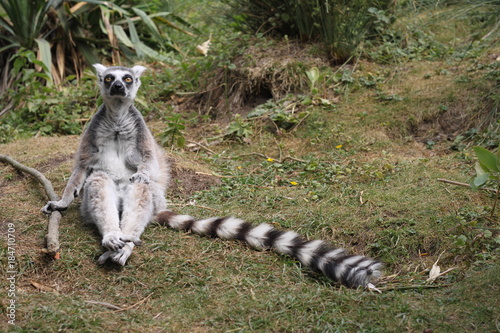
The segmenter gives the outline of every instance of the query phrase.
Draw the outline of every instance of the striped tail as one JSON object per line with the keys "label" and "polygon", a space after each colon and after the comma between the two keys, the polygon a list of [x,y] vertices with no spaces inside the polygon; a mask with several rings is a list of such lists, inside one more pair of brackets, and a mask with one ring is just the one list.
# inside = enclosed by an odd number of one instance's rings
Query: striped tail
{"label": "striped tail", "polygon": [[191,231],[196,234],[225,239],[234,239],[246,242],[252,247],[261,250],[273,248],[277,253],[289,255],[299,260],[301,264],[322,273],[334,281],[339,282],[349,287],[367,287],[371,280],[375,279],[381,275],[382,263],[367,257],[347,254],[344,249],[336,248],[322,240],[315,240],[309,241],[292,231],[278,230],[267,224],[255,225],[233,217],[217,218],[210,218],[199,220],[187,215],[179,215],[171,211],[166,210],[159,213],[157,219],[159,223],[177,230]]}

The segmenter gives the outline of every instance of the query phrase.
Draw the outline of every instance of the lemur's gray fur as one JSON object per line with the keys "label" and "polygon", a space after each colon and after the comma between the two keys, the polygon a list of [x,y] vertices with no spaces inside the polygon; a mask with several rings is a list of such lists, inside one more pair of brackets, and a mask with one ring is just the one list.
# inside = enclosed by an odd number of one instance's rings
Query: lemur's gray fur
{"label": "lemur's gray fur", "polygon": [[197,220],[190,216],[176,214],[166,209],[165,191],[169,180],[169,171],[164,154],[153,138],[138,110],[133,106],[134,98],[141,83],[139,79],[145,68],[141,66],[130,68],[104,66],[96,63],[95,67],[99,80],[99,84],[104,103],[90,122],[81,139],[73,172],[65,189],[61,200],[48,202],[42,211],[46,213],[66,209],[76,196],[82,194],[81,210],[84,217],[95,224],[102,235],[102,244],[107,251],[97,260],[101,265],[108,260],[124,265],[130,256],[135,245],[140,244],[140,237],[148,223],[155,216],[160,224],[165,224],[172,228],[220,238],[241,240],[258,249],[273,249],[277,252],[295,257],[304,265],[350,287],[367,286],[370,281],[380,275],[381,262],[363,256],[349,255],[342,249],[336,248],[324,241],[318,240],[309,241],[292,231],[278,230],[265,223],[255,226],[249,223],[232,217]]}
{"label": "lemur's gray fur", "polygon": [[146,68],[141,66],[131,68],[119,67],[106,67],[100,64],[95,64],[101,94],[104,102],[88,125],[82,137],[76,157],[74,170],[65,189],[61,200],[48,202],[41,210],[47,214],[54,210],[65,210],[74,198],[82,194],[81,212],[86,220],[95,224],[102,235],[102,244],[107,250],[98,260],[102,265],[108,258],[124,266],[134,247],[140,244],[140,237],[150,220],[160,211],[166,208],[165,192],[169,178],[168,166],[162,149],[157,145],[142,116],[132,103],[141,84],[140,77]]}

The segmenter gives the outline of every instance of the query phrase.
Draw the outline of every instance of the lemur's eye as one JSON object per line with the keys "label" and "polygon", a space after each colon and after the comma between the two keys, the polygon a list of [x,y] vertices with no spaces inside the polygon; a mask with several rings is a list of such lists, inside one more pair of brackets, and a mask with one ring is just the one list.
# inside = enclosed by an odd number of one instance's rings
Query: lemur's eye
{"label": "lemur's eye", "polygon": [[106,80],[104,81],[108,83],[112,81],[112,77],[108,76],[107,77],[106,76],[104,80]]}
{"label": "lemur's eye", "polygon": [[125,77],[124,80],[126,83],[130,83],[134,80],[130,77]]}

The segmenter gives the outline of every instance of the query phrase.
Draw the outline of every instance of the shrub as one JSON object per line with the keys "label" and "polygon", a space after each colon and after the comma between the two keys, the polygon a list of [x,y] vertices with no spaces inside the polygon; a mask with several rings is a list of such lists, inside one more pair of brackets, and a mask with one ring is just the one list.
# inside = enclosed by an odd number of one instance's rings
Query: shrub
{"label": "shrub", "polygon": [[237,28],[243,30],[249,30],[255,32],[272,33],[280,35],[299,38],[303,41],[319,41],[325,44],[328,54],[334,62],[343,62],[349,59],[363,38],[367,30],[376,18],[369,12],[369,8],[387,9],[391,1],[385,0],[326,0],[322,1],[314,0],[269,0],[265,1],[231,0],[225,0],[232,7],[232,17]]}
{"label": "shrub", "polygon": [[[191,34],[179,26],[190,24],[170,12],[151,13],[148,5],[136,5],[135,1],[125,0],[106,1],[98,0],[73,1],[53,0],[0,0],[0,12],[4,13],[0,18],[0,76],[6,78],[10,72],[10,59],[21,47],[35,52],[48,69],[49,83],[53,82],[57,85],[68,75],[82,76],[84,68],[88,65],[99,61],[103,57],[109,59],[114,64],[121,64],[121,58],[151,58],[162,61],[172,61],[167,52],[178,50],[163,28],[173,28]],[[0,88],[0,92],[4,92],[15,79],[12,75]]]}

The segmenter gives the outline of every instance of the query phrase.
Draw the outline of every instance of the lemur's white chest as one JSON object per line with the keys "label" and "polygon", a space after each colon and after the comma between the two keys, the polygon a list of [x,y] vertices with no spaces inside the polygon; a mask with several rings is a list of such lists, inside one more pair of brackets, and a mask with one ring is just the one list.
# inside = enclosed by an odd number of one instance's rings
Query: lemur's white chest
{"label": "lemur's white chest", "polygon": [[101,123],[97,132],[96,143],[98,151],[95,157],[93,169],[107,172],[115,181],[125,181],[129,179],[131,175],[137,172],[137,166],[139,162],[139,154],[136,146],[137,142],[137,131],[131,122],[126,119],[123,121]]}

